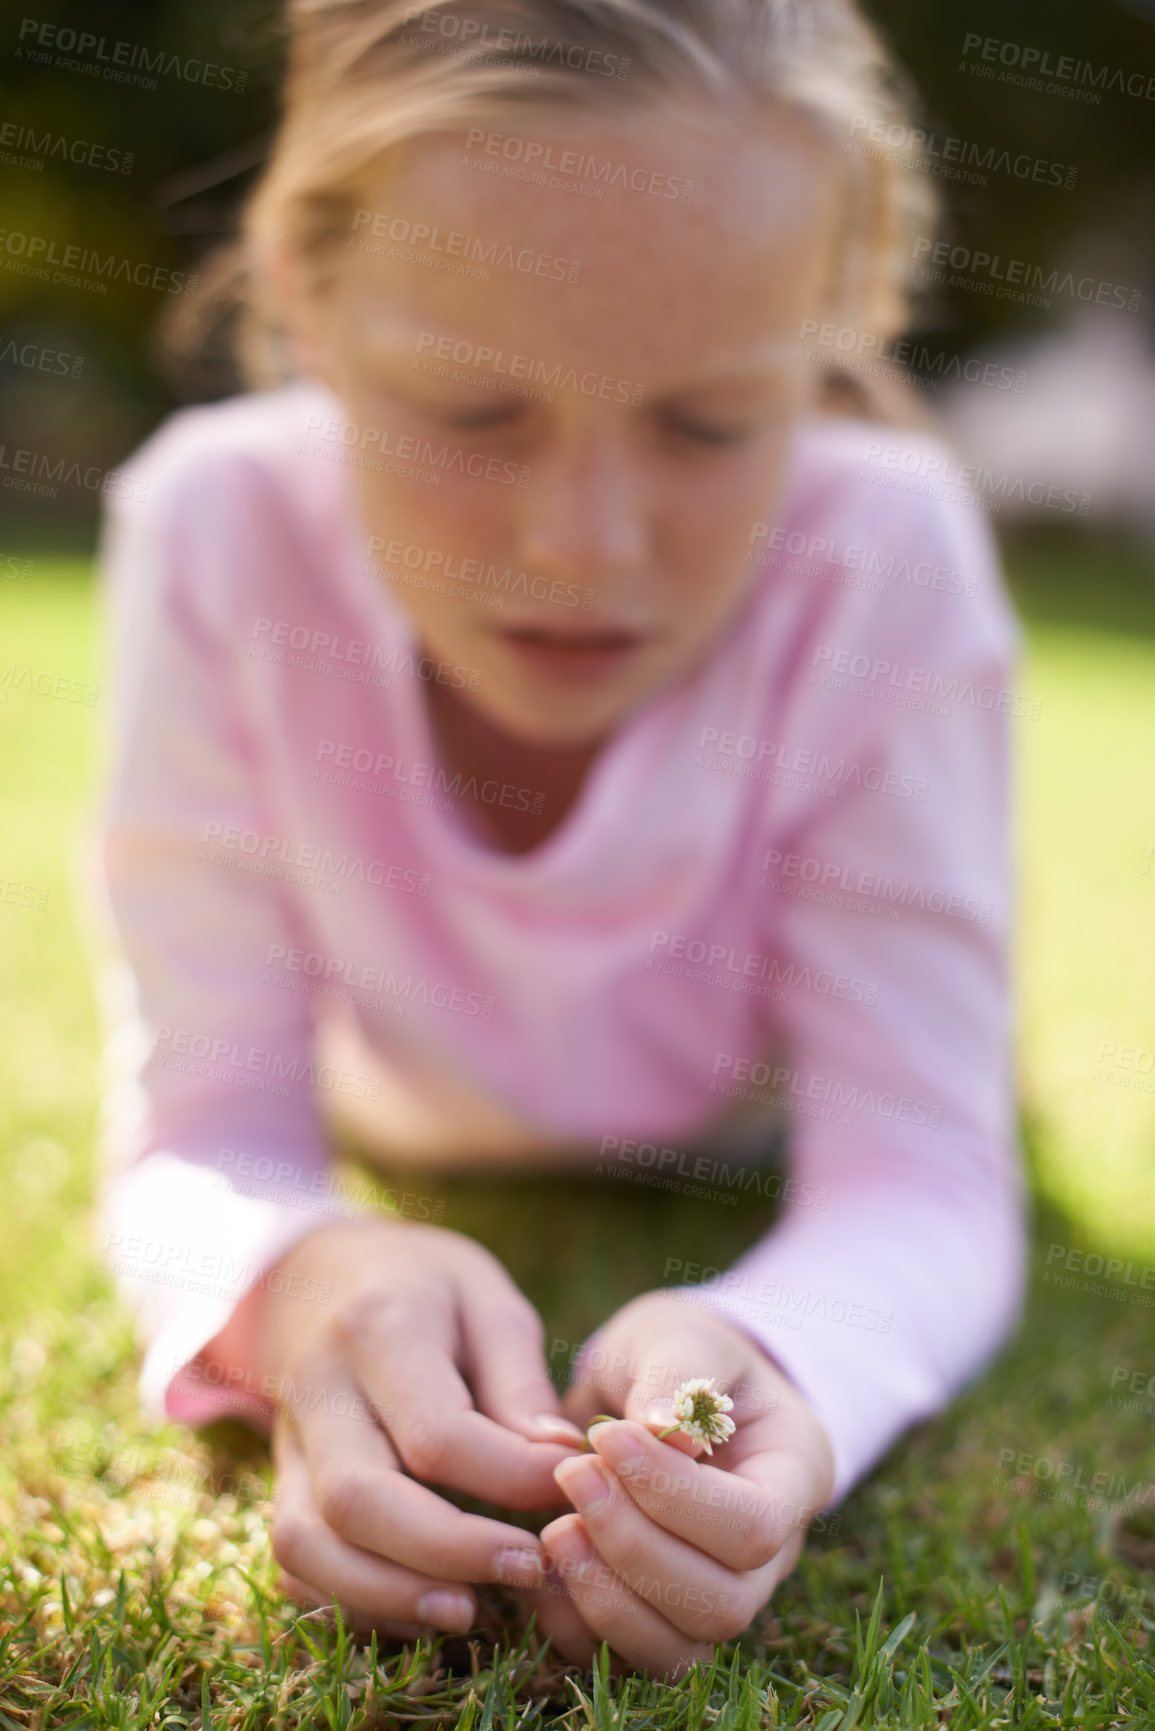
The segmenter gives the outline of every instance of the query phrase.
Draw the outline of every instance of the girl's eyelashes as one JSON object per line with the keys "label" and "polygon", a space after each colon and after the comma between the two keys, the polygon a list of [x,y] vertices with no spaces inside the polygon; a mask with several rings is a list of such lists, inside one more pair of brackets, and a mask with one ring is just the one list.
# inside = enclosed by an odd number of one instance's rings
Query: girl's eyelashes
{"label": "girl's eyelashes", "polygon": [[[657,416],[658,425],[663,432],[704,445],[717,447],[736,443],[752,436],[755,429],[747,423],[720,423],[662,411]],[[487,404],[476,408],[446,409],[437,412],[437,418],[458,430],[479,430],[517,427],[525,420],[523,408],[514,404]]]}
{"label": "girl's eyelashes", "polygon": [[663,432],[708,447],[718,448],[743,442],[753,436],[756,429],[748,424],[725,424],[709,422],[678,415],[664,414],[659,418]]}
{"label": "girl's eyelashes", "polygon": [[440,426],[460,431],[482,431],[492,428],[516,428],[524,421],[526,405],[505,397],[473,404],[459,404],[430,401],[402,390],[390,393],[393,402],[405,412],[417,415]]}
{"label": "girl's eyelashes", "polygon": [[[662,412],[657,418],[661,433],[710,448],[718,448],[740,443],[752,437],[757,429],[749,423],[718,423]],[[487,407],[479,409],[447,412],[442,418],[459,430],[512,429],[523,424],[524,416],[517,407]]]}
{"label": "girl's eyelashes", "polygon": [[476,408],[447,409],[434,412],[437,418],[455,429],[472,431],[518,426],[523,418],[520,406],[513,404],[489,404]]}
{"label": "girl's eyelashes", "polygon": [[[760,419],[729,420],[696,415],[656,404],[650,411],[651,423],[663,438],[707,449],[720,449],[750,441],[762,429]],[[474,405],[436,404],[410,400],[410,407],[442,426],[460,432],[521,432],[527,430],[533,418],[532,405],[507,398]]]}

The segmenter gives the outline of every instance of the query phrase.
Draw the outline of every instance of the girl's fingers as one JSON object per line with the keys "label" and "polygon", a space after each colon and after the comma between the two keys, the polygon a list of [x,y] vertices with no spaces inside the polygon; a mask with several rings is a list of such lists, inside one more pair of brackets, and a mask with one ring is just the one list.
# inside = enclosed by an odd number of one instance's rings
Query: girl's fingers
{"label": "girl's fingers", "polygon": [[598,1644],[606,1639],[614,1651],[631,1664],[647,1671],[651,1676],[674,1681],[696,1662],[709,1663],[713,1650],[712,1644],[688,1638],[626,1585],[600,1557],[579,1515],[566,1515],[551,1523],[541,1533],[553,1568]]}
{"label": "girl's fingers", "polygon": [[716,1319],[688,1302],[679,1307],[692,1314],[679,1320],[677,1330],[667,1325],[647,1339],[645,1374],[634,1379],[627,1392],[622,1416],[642,1422],[673,1423],[672,1396],[675,1389],[696,1371],[687,1367],[706,1364],[719,1392],[732,1394],[748,1373],[751,1361],[750,1344],[728,1328],[719,1329]]}
{"label": "girl's fingers", "polygon": [[586,1456],[562,1464],[556,1475],[576,1509],[601,1558],[637,1596],[647,1602],[681,1633],[700,1640],[721,1641],[743,1632],[776,1583],[773,1567],[742,1574],[722,1566],[693,1545],[656,1525],[624,1491],[613,1472],[598,1460]]}
{"label": "girl's fingers", "polygon": [[563,1444],[530,1441],[474,1408],[473,1397],[455,1361],[465,1350],[459,1335],[458,1313],[450,1292],[439,1285],[398,1294],[369,1293],[343,1321],[341,1344],[356,1377],[368,1395],[406,1468],[417,1478],[513,1508],[542,1508],[556,1501],[552,1470],[566,1452]]}
{"label": "girl's fingers", "polygon": [[479,1409],[495,1421],[533,1440],[557,1442],[579,1448],[584,1445],[584,1432],[564,1416],[545,1363],[543,1326],[537,1313],[502,1270],[496,1268],[471,1278],[469,1292],[462,1294],[461,1312],[467,1376]]}
{"label": "girl's fingers", "polygon": [[336,1603],[355,1621],[381,1628],[384,1618],[390,1634],[422,1626],[461,1632],[471,1627],[476,1617],[476,1597],[458,1582],[415,1572],[347,1541],[327,1524],[314,1496],[307,1459],[291,1422],[281,1421],[274,1430],[274,1452],[279,1484],[272,1533],[272,1549],[294,1592],[300,1589],[315,1603]]}
{"label": "girl's fingers", "polygon": [[[325,1526],[344,1541],[429,1577],[430,1588],[474,1581],[503,1582],[510,1585],[537,1585],[543,1576],[540,1543],[533,1534],[494,1519],[462,1511],[404,1473],[388,1438],[374,1421],[360,1413],[351,1417],[359,1392],[349,1373],[338,1366],[321,1386],[325,1397],[295,1411],[312,1496]],[[298,1576],[303,1572],[290,1562],[285,1565]]]}
{"label": "girl's fingers", "polygon": [[707,1365],[722,1393],[739,1387],[751,1367],[751,1344],[698,1306],[688,1303],[679,1304],[676,1326],[669,1320],[670,1300],[665,1297],[661,1319],[627,1334],[610,1327],[601,1342],[596,1335],[587,1344],[578,1376],[566,1397],[565,1411],[584,1426],[599,1412],[611,1412],[643,1422],[673,1423],[671,1399],[674,1390],[689,1377],[700,1374]]}
{"label": "girl's fingers", "polygon": [[589,1438],[597,1455],[612,1467],[624,1491],[655,1524],[728,1568],[739,1571],[758,1569],[771,1562],[795,1529],[804,1529],[817,1510],[823,1492],[811,1455],[792,1446],[766,1446],[729,1471],[686,1457],[638,1423],[624,1420],[593,1427]]}
{"label": "girl's fingers", "polygon": [[[400,1639],[415,1639],[421,1636],[430,1625],[412,1624],[379,1617],[371,1617],[351,1606],[341,1604],[340,1609],[346,1628],[352,1630],[358,1637],[367,1638],[374,1630],[379,1635]],[[332,1606],[335,1602],[331,1595],[321,1593],[292,1576],[282,1569],[277,1580],[278,1589],[287,1597],[312,1608],[321,1605]]]}

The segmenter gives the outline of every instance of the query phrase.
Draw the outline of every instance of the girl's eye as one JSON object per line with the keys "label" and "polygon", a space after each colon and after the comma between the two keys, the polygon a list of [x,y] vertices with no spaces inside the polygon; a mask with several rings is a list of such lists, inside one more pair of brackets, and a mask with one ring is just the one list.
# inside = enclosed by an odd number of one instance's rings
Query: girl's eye
{"label": "girl's eye", "polygon": [[520,410],[517,405],[505,404],[494,404],[472,409],[446,410],[439,417],[450,426],[462,430],[483,430],[491,428],[513,426],[520,418]]}
{"label": "girl's eye", "polygon": [[739,443],[751,436],[754,429],[746,424],[715,423],[677,415],[663,415],[662,420],[663,430],[677,437],[710,447],[719,447]]}

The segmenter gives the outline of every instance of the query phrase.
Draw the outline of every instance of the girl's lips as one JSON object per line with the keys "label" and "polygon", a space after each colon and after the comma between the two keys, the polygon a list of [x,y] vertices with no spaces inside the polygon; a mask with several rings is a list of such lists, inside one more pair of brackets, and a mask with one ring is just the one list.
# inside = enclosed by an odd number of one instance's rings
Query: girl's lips
{"label": "girl's lips", "polygon": [[499,630],[497,635],[511,650],[522,665],[541,675],[556,679],[597,681],[616,672],[643,647],[646,639],[640,631],[609,628],[579,632],[564,632],[526,627]]}

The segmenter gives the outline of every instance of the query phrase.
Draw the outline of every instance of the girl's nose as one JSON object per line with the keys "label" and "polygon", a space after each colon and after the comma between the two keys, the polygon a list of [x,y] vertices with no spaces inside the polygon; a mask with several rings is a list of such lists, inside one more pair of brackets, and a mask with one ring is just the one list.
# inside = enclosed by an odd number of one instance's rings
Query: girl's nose
{"label": "girl's nose", "polygon": [[520,495],[520,551],[524,567],[568,581],[594,587],[608,580],[620,580],[646,568],[648,540],[642,479],[622,440],[588,430],[579,438],[559,438],[535,460],[527,488]]}

